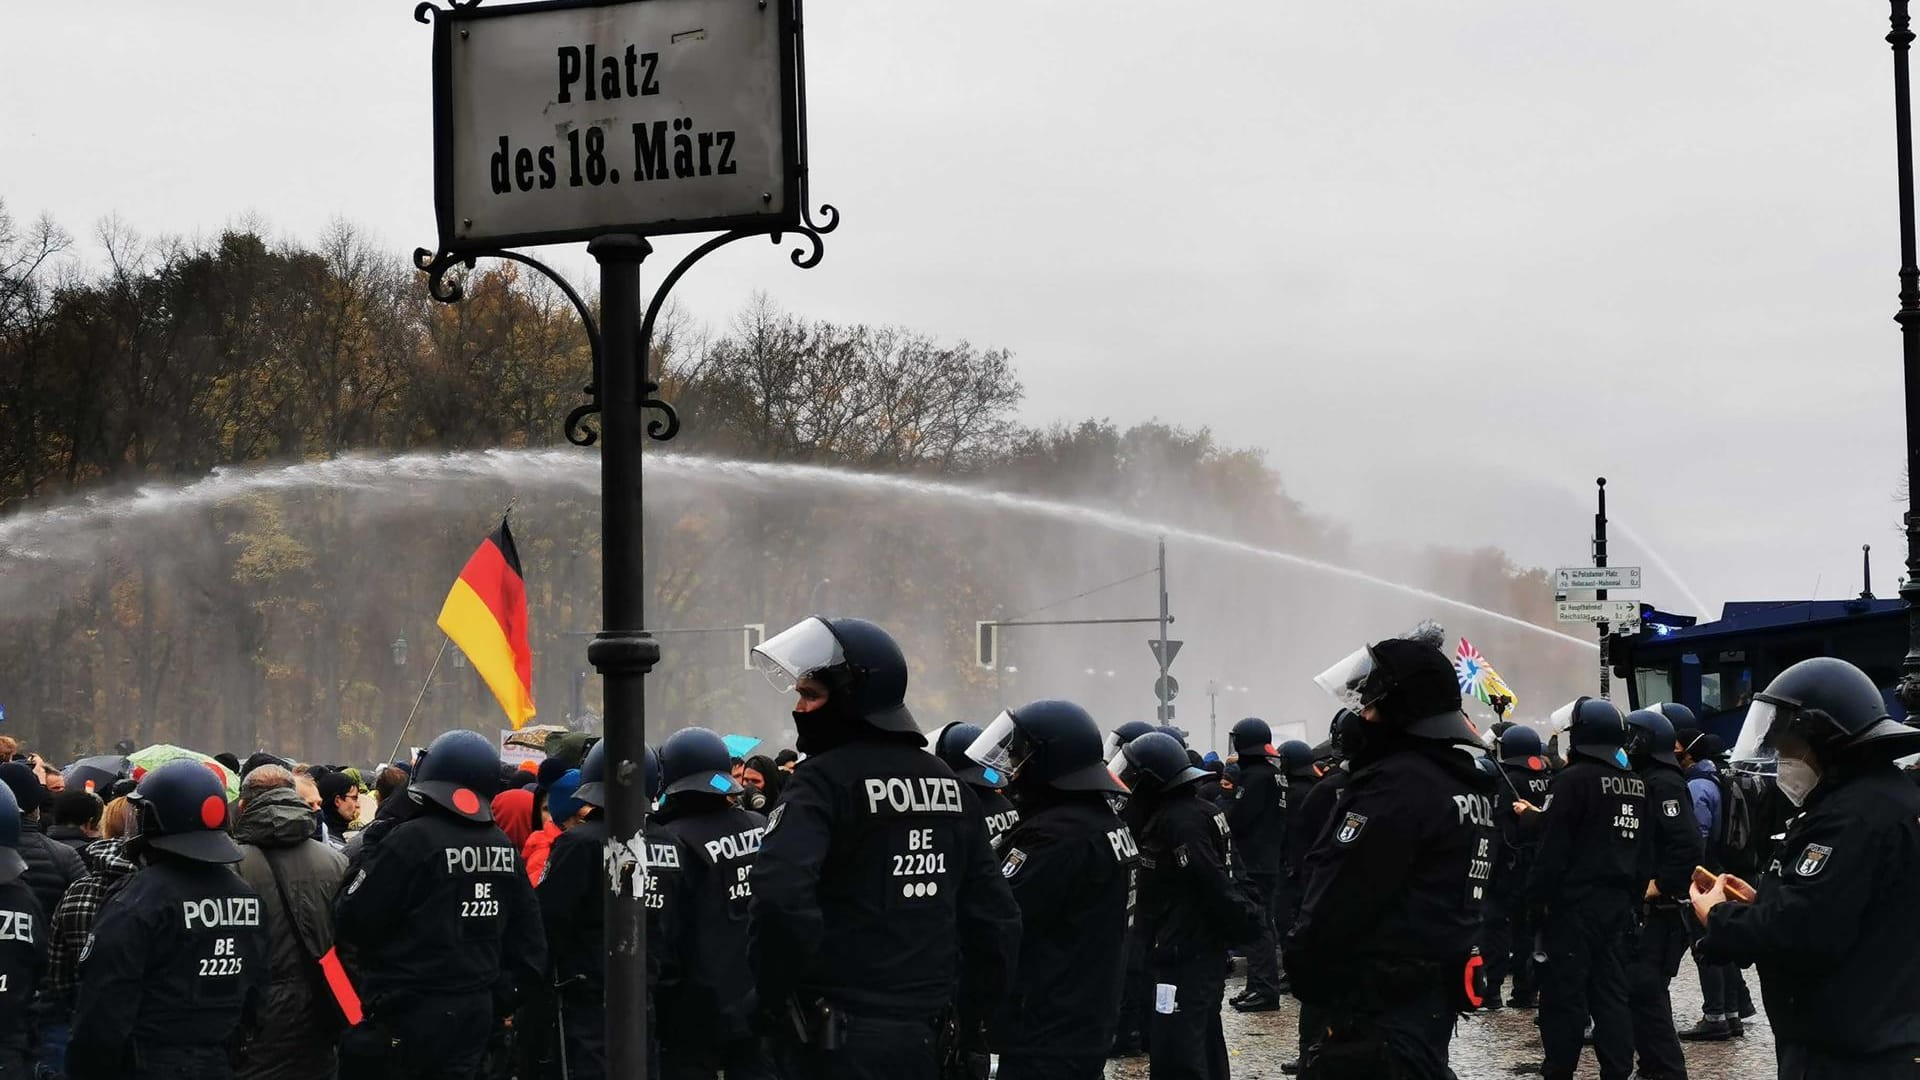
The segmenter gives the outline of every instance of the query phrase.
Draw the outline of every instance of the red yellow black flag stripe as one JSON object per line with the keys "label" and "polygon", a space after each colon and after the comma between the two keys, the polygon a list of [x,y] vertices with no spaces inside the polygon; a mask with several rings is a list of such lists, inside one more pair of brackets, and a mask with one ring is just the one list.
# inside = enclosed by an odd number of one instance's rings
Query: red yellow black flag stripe
{"label": "red yellow black flag stripe", "polygon": [[526,598],[522,570],[507,520],[503,519],[498,529],[481,543],[450,590],[436,624],[466,656],[497,698],[513,728],[520,729],[534,714]]}

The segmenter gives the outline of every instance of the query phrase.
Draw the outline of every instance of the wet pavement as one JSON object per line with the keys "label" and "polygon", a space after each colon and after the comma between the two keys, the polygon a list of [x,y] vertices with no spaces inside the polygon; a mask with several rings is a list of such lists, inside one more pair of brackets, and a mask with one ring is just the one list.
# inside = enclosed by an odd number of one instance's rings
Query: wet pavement
{"label": "wet pavement", "polygon": [[[1539,1062],[1543,1056],[1534,1023],[1535,1011],[1508,1009],[1476,1016],[1458,1023],[1451,1045],[1451,1064],[1460,1080],[1512,1079],[1514,1065]],[[1296,1056],[1297,1002],[1287,997],[1280,1012],[1246,1015],[1224,1009],[1225,1032],[1235,1080],[1282,1080],[1280,1065]],[[1775,1062],[1772,1038],[1762,1013],[1746,1022],[1746,1036],[1720,1043],[1683,1043],[1692,1080],[1728,1080],[1774,1076]],[[1675,1015],[1681,1029],[1692,1025],[1701,1014],[1697,972],[1690,961],[1684,962],[1672,988]],[[1147,1058],[1141,1057],[1110,1062],[1106,1075],[1117,1080],[1148,1080]],[[1598,1078],[1598,1070],[1589,1047],[1583,1054],[1579,1078]],[[1760,997],[1757,975],[1751,970],[1745,973],[1757,1005]],[[1230,980],[1226,996],[1233,997],[1242,987],[1242,978]]]}

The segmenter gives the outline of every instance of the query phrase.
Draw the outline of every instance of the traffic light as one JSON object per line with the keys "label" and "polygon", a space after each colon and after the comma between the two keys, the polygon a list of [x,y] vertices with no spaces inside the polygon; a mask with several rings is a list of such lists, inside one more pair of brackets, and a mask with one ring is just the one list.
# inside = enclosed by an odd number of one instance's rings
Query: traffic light
{"label": "traffic light", "polygon": [[999,626],[994,622],[976,621],[977,663],[980,668],[991,670],[997,668],[997,642]]}

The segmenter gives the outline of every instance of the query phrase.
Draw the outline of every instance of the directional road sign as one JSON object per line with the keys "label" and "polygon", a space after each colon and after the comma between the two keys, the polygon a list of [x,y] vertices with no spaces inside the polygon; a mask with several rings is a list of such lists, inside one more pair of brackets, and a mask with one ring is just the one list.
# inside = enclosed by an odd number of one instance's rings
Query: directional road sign
{"label": "directional road sign", "polygon": [[1560,622],[1583,623],[1596,623],[1601,622],[1618,623],[1637,622],[1639,618],[1639,604],[1633,601],[1563,601],[1556,603],[1557,617]]}
{"label": "directional road sign", "polygon": [[1611,567],[1581,567],[1561,568],[1556,570],[1556,589],[1560,591],[1598,589],[1617,589],[1628,590],[1641,588],[1641,567]]}

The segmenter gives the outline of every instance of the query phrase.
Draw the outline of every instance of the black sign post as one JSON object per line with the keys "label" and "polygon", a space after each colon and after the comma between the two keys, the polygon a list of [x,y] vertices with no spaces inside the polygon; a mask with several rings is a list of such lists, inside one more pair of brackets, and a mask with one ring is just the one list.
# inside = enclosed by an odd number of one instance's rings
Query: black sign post
{"label": "black sign post", "polygon": [[[646,441],[673,439],[680,422],[652,376],[652,335],[659,313],[675,285],[693,265],[720,247],[748,237],[800,238],[789,259],[802,270],[817,265],[840,215],[828,204],[815,222],[808,202],[801,0],[742,5],[716,0],[552,0],[479,9],[481,0],[450,0],[450,10],[421,2],[414,18],[434,25],[435,194],[440,243],[414,253],[436,301],[458,302],[464,287],[448,274],[485,256],[520,262],[553,280],[581,317],[594,365],[585,401],[565,419],[565,435],[575,446],[600,446],[602,484],[603,627],[589,644],[586,657],[603,678],[607,808],[605,1033],[607,1075],[646,1080],[648,1041],[643,827],[653,794],[644,789],[645,677],[661,658],[659,643],[643,630],[647,579],[642,549],[642,469]],[[511,246],[584,240],[600,268],[601,320],[565,278]],[[653,250],[649,236],[721,230],[677,262],[643,306],[639,269]],[[698,26],[701,49],[676,48]]]}

